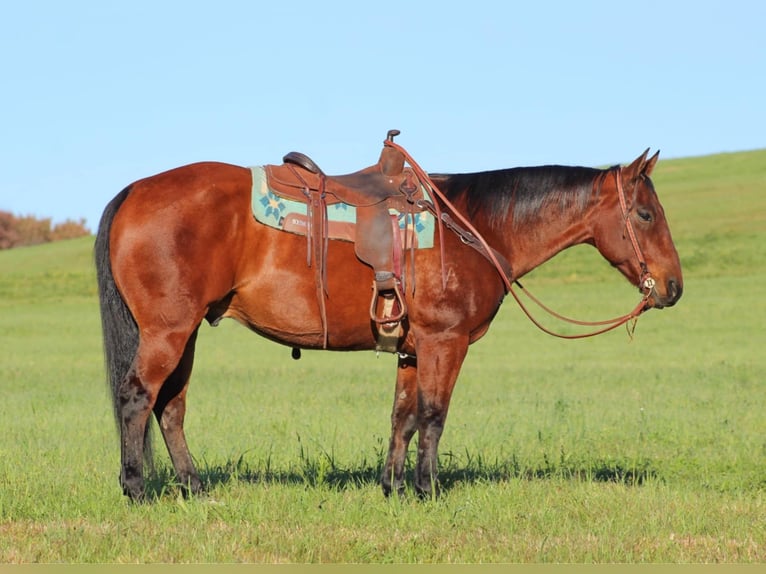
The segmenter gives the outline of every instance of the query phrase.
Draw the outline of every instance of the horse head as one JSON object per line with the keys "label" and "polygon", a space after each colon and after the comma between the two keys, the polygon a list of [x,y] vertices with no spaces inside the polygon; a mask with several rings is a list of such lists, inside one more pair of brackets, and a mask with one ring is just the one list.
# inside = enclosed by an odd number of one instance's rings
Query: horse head
{"label": "horse head", "polygon": [[659,151],[647,159],[649,148],[628,166],[612,168],[604,173],[602,183],[601,206],[604,211],[598,216],[594,231],[593,242],[603,256],[647,297],[647,307],[661,308],[674,305],[680,299],[683,289],[683,279],[679,257],[673,242],[664,211],[650,178],[659,156]]}

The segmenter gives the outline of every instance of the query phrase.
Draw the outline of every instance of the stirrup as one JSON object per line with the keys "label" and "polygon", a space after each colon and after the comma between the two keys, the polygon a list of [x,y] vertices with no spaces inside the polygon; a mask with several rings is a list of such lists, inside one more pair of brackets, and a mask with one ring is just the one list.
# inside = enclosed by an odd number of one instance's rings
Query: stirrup
{"label": "stirrup", "polygon": [[[399,342],[404,332],[401,320],[396,322],[380,323],[375,324],[376,330],[375,335],[376,343],[375,348],[376,352],[384,352],[397,353],[399,350]],[[384,306],[383,313],[386,314],[392,309],[395,301],[394,297],[384,298]]]}
{"label": "stirrup", "polygon": [[[376,274],[376,279],[373,283],[373,292],[370,309],[370,317],[372,321],[379,325],[395,324],[400,322],[407,315],[407,307],[399,287],[399,282],[391,273],[391,277],[381,280],[377,279],[378,274]],[[384,302],[383,317],[378,317],[376,312],[378,296],[383,293]],[[393,309],[395,302],[398,302],[400,311],[397,315],[391,316],[387,316]]]}

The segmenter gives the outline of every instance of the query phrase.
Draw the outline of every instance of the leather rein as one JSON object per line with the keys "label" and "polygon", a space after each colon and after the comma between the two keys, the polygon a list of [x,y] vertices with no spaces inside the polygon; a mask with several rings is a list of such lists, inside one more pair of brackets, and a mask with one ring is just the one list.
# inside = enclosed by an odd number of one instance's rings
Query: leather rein
{"label": "leather rein", "polygon": [[[386,140],[383,144],[398,150],[407,160],[421,184],[428,188],[448,209],[452,214],[441,211],[438,202],[418,200],[418,206],[431,212],[439,223],[440,244],[442,267],[442,283],[446,286],[446,271],[444,267],[444,243],[442,235],[442,224],[456,233],[463,243],[475,249],[491,263],[498,273],[503,283],[506,294],[510,292],[521,309],[534,325],[547,334],[564,339],[580,339],[605,333],[633,320],[632,326],[627,329],[632,336],[638,318],[645,310],[655,284],[655,280],[649,271],[632,224],[623,186],[621,167],[615,167],[606,172],[614,174],[621,211],[629,238],[641,269],[639,287],[643,294],[641,300],[629,313],[611,319],[599,321],[585,321],[569,318],[554,311],[545,305],[524,287],[517,279],[513,279],[511,266],[505,257],[489,245],[479,232],[456,208],[437,187],[426,172],[419,166],[405,149],[392,141]],[[565,334],[556,332],[544,326],[533,316],[514,289],[514,283],[530,299],[543,310],[559,320],[580,326],[597,327],[594,331],[580,334]]]}

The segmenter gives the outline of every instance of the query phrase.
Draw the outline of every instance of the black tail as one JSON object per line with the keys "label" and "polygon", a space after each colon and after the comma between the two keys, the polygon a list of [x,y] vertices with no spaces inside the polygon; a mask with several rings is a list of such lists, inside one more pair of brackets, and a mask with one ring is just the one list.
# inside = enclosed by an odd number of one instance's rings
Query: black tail
{"label": "black tail", "polygon": [[114,216],[130,192],[130,187],[127,187],[115,197],[106,207],[101,218],[95,242],[95,261],[97,276],[102,326],[103,342],[108,383],[110,389],[115,416],[119,430],[119,388],[133,361],[137,351],[139,338],[137,324],[118,290],[113,277],[110,256],[110,233]]}
{"label": "black tail", "polygon": [[[115,215],[131,190],[129,185],[111,200],[103,212],[99,225],[94,247],[102,326],[103,343],[107,376],[118,432],[120,432],[119,388],[122,381],[130,369],[138,349],[139,339],[139,331],[133,316],[117,288],[112,272],[110,253],[110,239],[112,224]],[[150,468],[150,472],[154,472],[151,424],[147,424],[144,439],[144,457]]]}

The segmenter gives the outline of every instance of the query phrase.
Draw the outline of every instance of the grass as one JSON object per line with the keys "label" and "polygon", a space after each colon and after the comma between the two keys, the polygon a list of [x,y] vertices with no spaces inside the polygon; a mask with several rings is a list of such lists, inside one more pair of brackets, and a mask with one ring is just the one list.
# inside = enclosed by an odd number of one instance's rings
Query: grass
{"label": "grass", "polygon": [[[384,499],[376,482],[387,447],[394,372],[394,358],[366,353],[335,354],[307,352],[299,362],[291,361],[288,350],[251,334],[233,322],[201,330],[186,427],[190,444],[209,491],[209,496],[185,500],[175,485],[164,448],[158,444],[158,470],[149,487],[159,496],[152,505],[128,505],[118,488],[119,450],[103,373],[91,238],[0,252],[0,432],[0,562],[580,562],[766,562],[766,395],[762,388],[766,366],[763,354],[764,280],[766,151],[659,162],[654,180],[668,215],[685,271],[685,295],[676,308],[642,315],[632,340],[621,330],[585,341],[559,341],[536,331],[509,299],[486,337],[472,347],[457,386],[441,449],[443,498],[420,502],[409,490],[403,498]],[[524,284],[564,313],[594,318],[625,312],[638,297],[591,249],[576,247],[533,273]]]}

